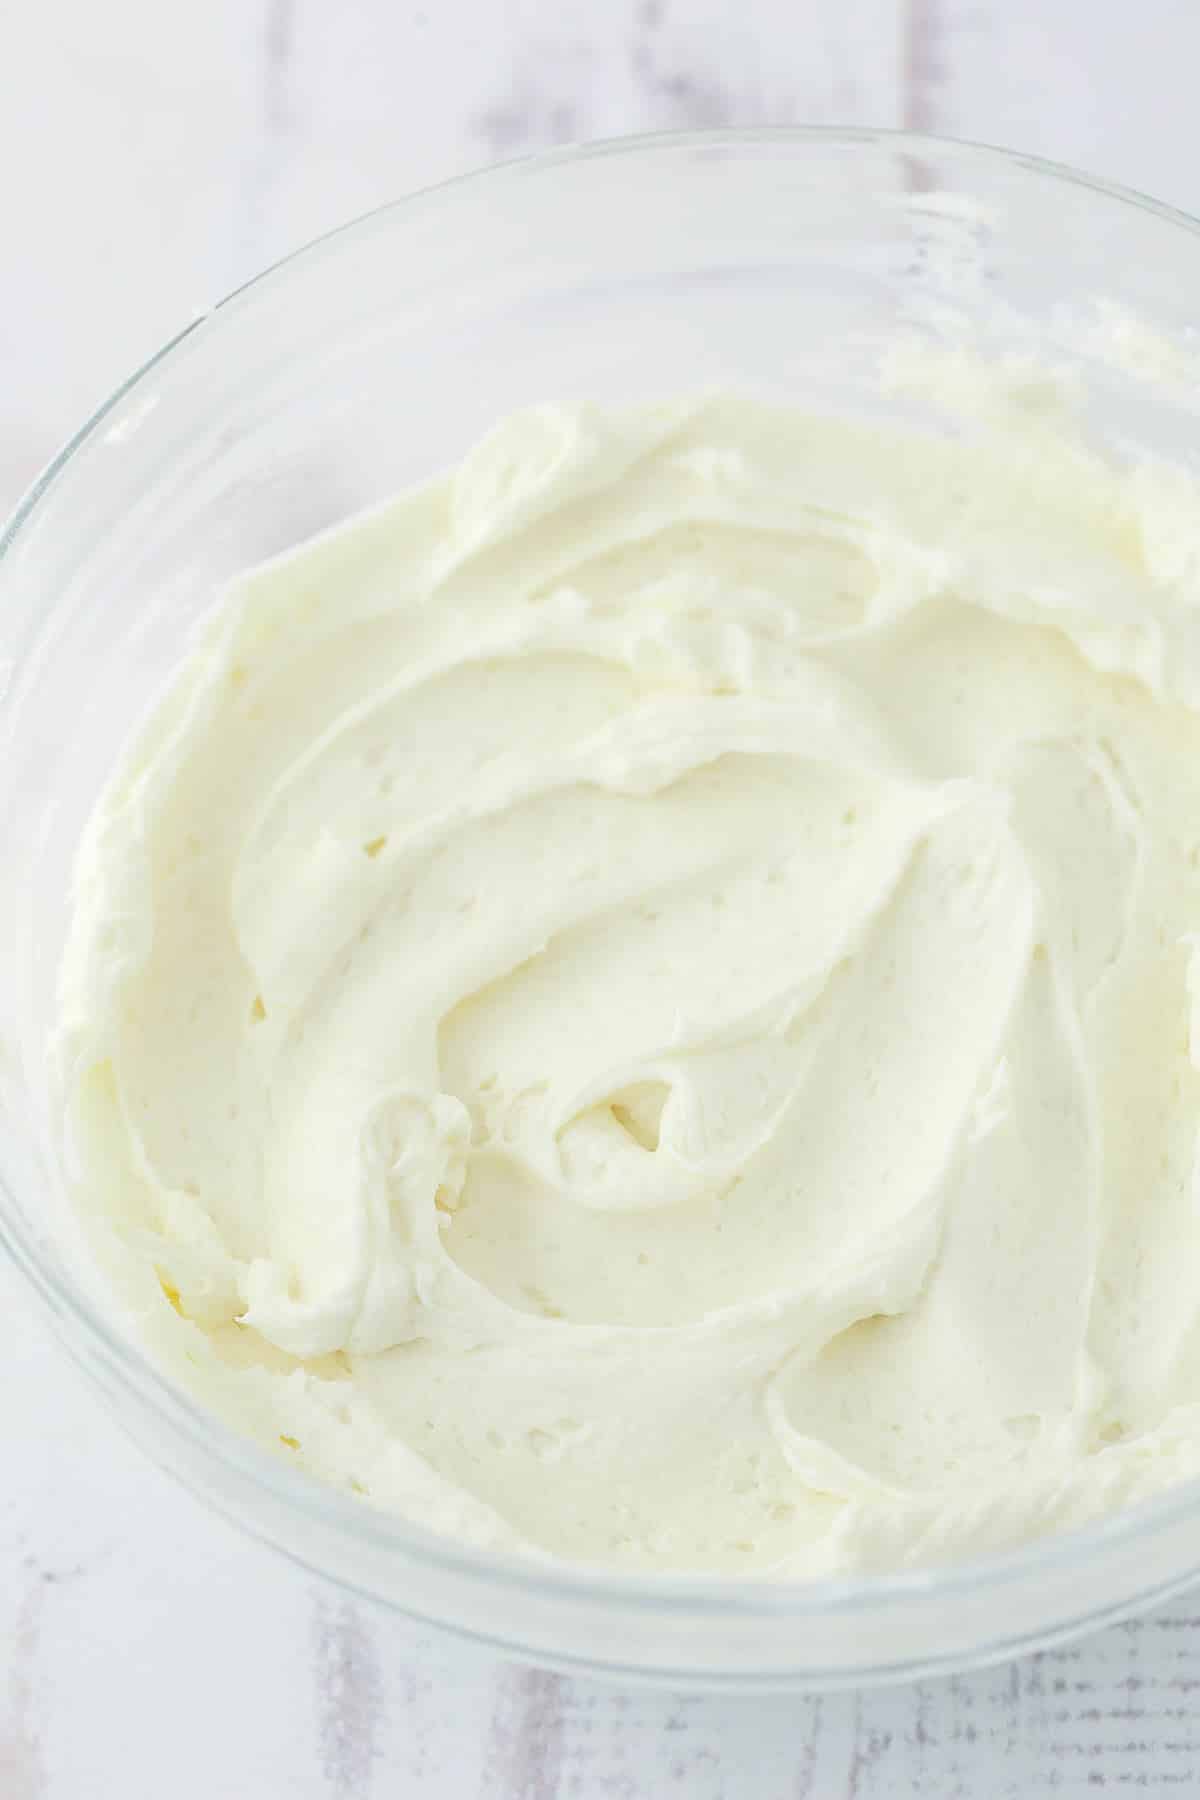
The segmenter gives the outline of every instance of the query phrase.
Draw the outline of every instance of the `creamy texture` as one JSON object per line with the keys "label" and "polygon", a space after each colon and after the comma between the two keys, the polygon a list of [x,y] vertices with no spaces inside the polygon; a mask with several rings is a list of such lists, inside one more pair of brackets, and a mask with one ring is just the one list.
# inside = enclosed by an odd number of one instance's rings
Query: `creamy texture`
{"label": "creamy texture", "polygon": [[956,1556],[1090,1517],[1200,1468],[1200,1217],[1196,1178],[1200,1037],[1200,510],[1192,484],[1166,469],[1115,470],[1087,451],[1035,381],[1011,381],[986,427],[955,439],[714,399],[619,414],[539,408],[505,422],[452,474],[236,582],[96,811],[81,854],[58,1055],[94,1235],[157,1348],[215,1407],[321,1476],[459,1537],[626,1565],[811,1573]]}

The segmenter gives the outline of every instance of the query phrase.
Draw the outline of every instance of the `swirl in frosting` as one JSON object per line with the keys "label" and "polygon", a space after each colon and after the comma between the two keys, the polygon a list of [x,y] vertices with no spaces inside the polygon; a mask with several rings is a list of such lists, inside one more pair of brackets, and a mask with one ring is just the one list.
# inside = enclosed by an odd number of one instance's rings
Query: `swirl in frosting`
{"label": "swirl in frosting", "polygon": [[1200,1467],[1195,922],[1200,915],[1200,540],[1196,494],[1170,471],[1116,469],[1031,405],[961,438],[795,414],[721,397],[619,413],[538,407],[500,425],[455,472],[243,577],[232,588],[97,808],[80,859],[59,1051],[94,1232],[160,1353],[221,1411],[324,1478],[463,1538],[624,1565],[813,1573],[960,1556],[1107,1511]]}

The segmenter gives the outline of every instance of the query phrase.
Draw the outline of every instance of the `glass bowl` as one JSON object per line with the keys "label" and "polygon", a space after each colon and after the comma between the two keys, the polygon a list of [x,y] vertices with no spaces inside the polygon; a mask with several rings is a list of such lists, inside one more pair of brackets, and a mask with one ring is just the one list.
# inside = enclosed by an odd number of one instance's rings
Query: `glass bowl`
{"label": "glass bowl", "polygon": [[916,411],[912,398],[879,399],[879,348],[901,330],[939,344],[1051,362],[1076,382],[1095,438],[1119,453],[1133,443],[1200,465],[1200,358],[1190,323],[1200,303],[1200,229],[1179,213],[1028,158],[915,137],[862,132],[771,131],[631,140],[554,154],[470,177],[372,214],[290,258],[189,327],[107,402],[34,486],[0,539],[0,790],[9,871],[0,898],[0,1236],[68,1349],[132,1435],[197,1493],[260,1538],[371,1599],[537,1662],[695,1687],[829,1686],[911,1676],[1006,1656],[1111,1618],[1173,1591],[1200,1573],[1200,1494],[1194,1484],[1092,1526],[961,1566],[815,1583],[599,1572],[464,1548],[316,1483],[211,1416],[148,1360],[80,1245],[55,1141],[45,1065],[73,856],[84,820],[132,724],[160,688],[223,579],[451,462],[502,413],[536,399],[635,399],[721,384],[835,409]]}

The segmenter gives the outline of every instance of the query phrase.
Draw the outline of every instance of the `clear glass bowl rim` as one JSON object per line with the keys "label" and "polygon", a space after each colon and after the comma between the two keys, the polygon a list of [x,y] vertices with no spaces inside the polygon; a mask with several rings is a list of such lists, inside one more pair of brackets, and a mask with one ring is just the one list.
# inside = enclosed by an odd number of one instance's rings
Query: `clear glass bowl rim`
{"label": "clear glass bowl rim", "polygon": [[[878,1574],[804,1580],[678,1573],[636,1574],[459,1545],[449,1538],[350,1498],[276,1459],[178,1390],[134,1345],[111,1327],[96,1304],[62,1274],[28,1230],[14,1196],[0,1179],[0,1244],[40,1299],[69,1355],[89,1374],[89,1351],[110,1367],[139,1403],[217,1464],[320,1526],[337,1528],[364,1546],[500,1590],[546,1593],[590,1607],[643,1606],[678,1616],[805,1617],[870,1610],[1008,1586],[1071,1562],[1082,1569],[1099,1554],[1200,1515],[1200,1478],[1180,1483],[1166,1493],[1073,1529],[1040,1537],[1015,1548],[947,1565]],[[438,201],[447,191],[471,184],[501,191],[561,165],[611,157],[650,157],[694,150],[869,145],[954,160],[963,166],[1008,166],[1136,208],[1200,239],[1200,220],[1167,203],[1045,158],[957,138],[876,128],[792,126],[637,134],[569,146],[477,169],[372,209],[287,254],[194,318],[113,391],[35,479],[0,531],[0,561],[7,555],[78,451],[91,440],[113,409],[194,334],[210,328],[239,297],[281,277],[294,263],[335,250],[343,238]],[[1037,1636],[1042,1645],[1161,1597],[1191,1579],[1182,1571],[1179,1579],[1128,1604],[1090,1609]],[[1027,1644],[1024,1638],[945,1659],[954,1666],[1011,1655]],[[922,1672],[915,1662],[911,1668],[863,1670],[850,1680]],[[5,702],[7,670],[0,661],[0,710]],[[576,1658],[543,1658],[566,1665]]]}

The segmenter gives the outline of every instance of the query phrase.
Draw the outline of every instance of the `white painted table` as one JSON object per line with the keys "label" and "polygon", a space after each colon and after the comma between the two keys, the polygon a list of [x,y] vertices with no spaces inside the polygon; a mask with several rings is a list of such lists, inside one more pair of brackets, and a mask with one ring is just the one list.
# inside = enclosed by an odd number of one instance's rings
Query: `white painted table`
{"label": "white painted table", "polygon": [[[296,244],[387,198],[485,161],[572,139],[656,128],[803,121],[907,125],[1040,151],[1200,210],[1200,0],[539,0],[214,0],[178,7],[151,0],[63,1],[7,8],[0,76],[0,164],[6,175],[0,264],[0,505],[5,506],[96,400],[190,313]],[[208,1515],[130,1449],[47,1340],[13,1276],[0,1284],[0,1800],[408,1800],[653,1800],[676,1794],[689,1800],[884,1800],[909,1794],[975,1800],[1146,1788],[1200,1795],[1200,1597],[1063,1650],[984,1674],[859,1696],[733,1700],[656,1696],[499,1666],[352,1605]]]}

